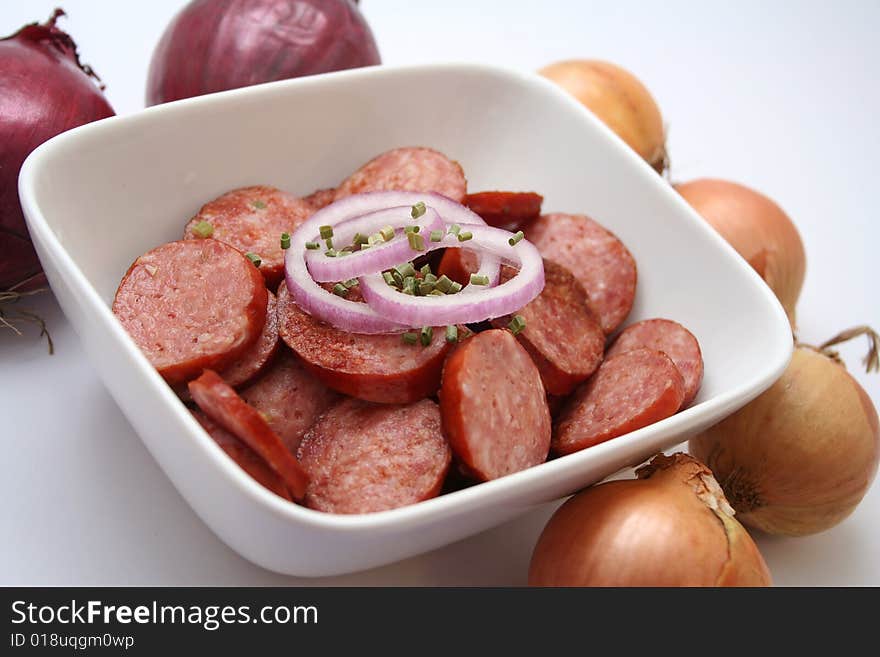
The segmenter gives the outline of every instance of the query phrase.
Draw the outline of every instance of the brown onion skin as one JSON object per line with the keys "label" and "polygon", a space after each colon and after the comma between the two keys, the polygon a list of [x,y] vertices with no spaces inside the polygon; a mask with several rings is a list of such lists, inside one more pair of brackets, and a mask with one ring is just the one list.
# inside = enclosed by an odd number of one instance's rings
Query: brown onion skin
{"label": "brown onion skin", "polygon": [[666,168],[665,132],[661,113],[653,97],[641,81],[628,71],[612,63],[599,60],[566,60],[551,64],[539,70],[540,74],[554,82],[570,93],[609,127],[659,173]]}
{"label": "brown onion skin", "polygon": [[555,512],[541,534],[532,556],[528,578],[530,586],[648,586],[657,587],[690,586],[769,586],[772,582],[765,562],[745,529],[722,509],[714,511],[704,500],[708,494],[714,500],[719,490],[707,491],[704,478],[712,474],[704,465],[684,453],[668,457],[659,455],[637,473],[641,479],[607,482],[587,489],[572,497]]}
{"label": "brown onion skin", "polygon": [[44,278],[38,276],[41,266],[31,243],[18,197],[17,179],[22,163],[32,150],[53,136],[86,123],[115,115],[113,110],[97,85],[91,70],[79,64],[74,41],[55,25],[55,20],[64,13],[57,11],[46,24],[30,24],[0,41],[0,141],[4,145],[0,149],[0,291],[31,277],[31,285],[16,289],[26,291],[44,282]]}
{"label": "brown onion skin", "polygon": [[760,396],[718,424],[690,440],[689,450],[712,469],[743,524],[774,534],[798,536],[820,532],[838,524],[854,510],[874,481],[880,461],[880,424],[877,412],[866,392],[848,373],[843,366],[810,348],[798,346],[787,369],[779,380]]}
{"label": "brown onion skin", "polygon": [[805,277],[806,257],[803,244],[797,228],[785,212],[773,201],[764,195],[743,185],[719,179],[699,179],[674,185],[679,194],[751,265],[774,292],[788,315],[791,326],[795,326],[795,309]]}
{"label": "brown onion skin", "polygon": [[166,29],[152,56],[148,77],[146,103],[150,105],[277,80],[379,64],[381,60],[372,32],[356,5],[349,0],[193,0],[179,12]]}

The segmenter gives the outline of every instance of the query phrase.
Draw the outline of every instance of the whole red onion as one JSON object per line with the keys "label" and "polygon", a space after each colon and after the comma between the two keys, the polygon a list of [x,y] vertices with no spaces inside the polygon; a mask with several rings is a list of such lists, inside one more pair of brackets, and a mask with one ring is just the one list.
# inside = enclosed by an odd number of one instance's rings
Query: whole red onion
{"label": "whole red onion", "polygon": [[48,139],[64,131],[89,122],[115,115],[98,85],[99,80],[90,67],[80,64],[76,46],[70,36],[55,26],[56,19],[65,13],[58,8],[45,24],[28,24],[11,36],[0,40],[0,143],[4,144],[0,150],[0,291],[28,280],[29,285],[17,286],[18,291],[25,291],[39,283],[41,267],[29,237],[17,193],[17,177],[23,161],[32,150]]}
{"label": "whole red onion", "polygon": [[147,86],[146,103],[150,105],[266,82],[377,64],[381,61],[371,30],[354,2],[350,0],[193,0],[171,21],[152,56]]}

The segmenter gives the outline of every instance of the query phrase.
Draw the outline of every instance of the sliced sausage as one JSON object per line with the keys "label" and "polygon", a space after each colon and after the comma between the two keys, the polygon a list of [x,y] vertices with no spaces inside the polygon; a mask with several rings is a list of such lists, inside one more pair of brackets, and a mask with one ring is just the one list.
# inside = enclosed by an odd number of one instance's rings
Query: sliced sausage
{"label": "sliced sausage", "polygon": [[280,476],[254,451],[212,420],[200,410],[191,410],[192,414],[213,440],[246,472],[259,483],[269,490],[283,498],[292,501],[290,494]]}
{"label": "sliced sausage", "polygon": [[556,424],[553,437],[553,451],[559,454],[569,454],[650,425],[678,412],[684,398],[684,380],[671,359],[662,352],[646,349],[637,349],[606,359],[593,377],[574,393]]}
{"label": "sliced sausage", "polygon": [[436,402],[426,399],[407,405],[378,405],[354,399],[346,399],[325,413],[305,436],[298,451],[299,460],[309,473],[310,481],[305,500],[306,506],[326,512],[352,514],[387,510],[415,503],[435,496],[440,492],[451,461],[451,451],[442,433],[440,415]]}
{"label": "sliced sausage", "polygon": [[323,189],[318,189],[311,194],[303,198],[302,200],[309,205],[313,212],[321,209],[334,202],[336,193],[336,188],[325,188]]}
{"label": "sliced sausage", "polygon": [[683,407],[691,403],[699,390],[703,375],[703,361],[699,343],[692,333],[679,323],[666,319],[657,318],[644,320],[628,327],[619,335],[607,353],[608,357],[643,347],[663,352],[669,356],[681,373],[684,380],[685,391]]}
{"label": "sliced sausage", "polygon": [[207,239],[195,241],[176,241],[157,247],[135,260],[121,281],[112,306],[113,312],[159,373],[171,384],[183,382],[195,377],[205,368],[222,369],[230,365],[257,340],[266,322],[268,293],[258,270],[237,250],[217,240]]}
{"label": "sliced sausage", "polygon": [[460,203],[464,200],[466,193],[466,180],[461,166],[436,150],[422,147],[405,147],[388,151],[369,161],[349,177],[336,189],[335,200],[354,194],[375,191],[396,191],[435,192],[448,197]]}
{"label": "sliced sausage", "polygon": [[550,417],[546,398],[539,372],[530,357],[508,330],[492,329],[475,335],[455,349],[445,364],[439,396],[444,430],[458,461],[469,474],[478,480],[491,480],[522,470],[545,461],[549,450],[551,435]]}
{"label": "sliced sausage", "polygon": [[635,297],[637,278],[636,263],[624,244],[612,233],[593,220],[583,215],[559,214],[541,215],[525,228],[526,238],[533,242],[545,258],[551,259],[568,268],[584,286],[593,309],[599,319],[605,333],[609,335],[623,322],[631,310]]}
{"label": "sliced sausage", "polygon": [[488,191],[467,195],[464,202],[466,206],[480,216],[486,223],[490,225],[515,231],[527,223],[535,219],[540,215],[543,199],[541,195],[531,192],[519,192]]}
{"label": "sliced sausage", "polygon": [[307,368],[326,385],[342,393],[372,402],[399,404],[410,403],[434,394],[438,389],[444,359],[450,346],[445,340],[445,327],[434,328],[432,339],[428,346],[406,344],[399,334],[365,335],[342,331],[316,319],[299,308],[288,293],[286,286],[281,285],[278,294],[279,332],[282,339],[304,362]]}
{"label": "sliced sausage", "polygon": [[[567,395],[580,383],[587,379],[599,366],[603,357],[605,338],[602,328],[590,308],[584,288],[569,270],[560,264],[544,259],[545,285],[539,296],[517,312],[525,321],[525,327],[516,337],[535,362],[547,392],[554,395]],[[502,268],[501,283],[509,280],[516,274],[516,270],[506,266]],[[493,320],[492,324],[501,329],[508,324],[510,316]]]}
{"label": "sliced sausage", "polygon": [[471,250],[460,248],[446,248],[437,268],[437,277],[445,275],[452,280],[464,286],[468,284],[470,280],[470,275],[477,272],[479,268],[479,259],[477,253]]}
{"label": "sliced sausage", "polygon": [[275,289],[283,274],[284,252],[281,247],[280,237],[283,232],[291,233],[313,213],[313,207],[303,200],[270,186],[253,186],[230,191],[204,205],[200,210],[187,224],[184,231],[184,239],[199,239],[204,237],[206,225],[210,225],[210,237],[228,244],[245,253],[253,253],[259,256],[261,263],[259,268],[270,288]]}
{"label": "sliced sausage", "polygon": [[339,394],[324,385],[306,369],[301,360],[285,348],[275,361],[261,377],[240,391],[241,397],[260,412],[291,453],[295,453],[303,436],[320,414],[339,400]]}
{"label": "sliced sausage", "polygon": [[248,404],[213,370],[205,370],[201,376],[188,384],[191,396],[201,410],[211,419],[243,442],[261,457],[282,479],[295,500],[301,500],[305,494],[308,481],[308,476],[296,459],[286,448],[279,437],[269,426],[259,412]]}
{"label": "sliced sausage", "polygon": [[275,295],[269,292],[266,319],[262,332],[255,342],[235,361],[219,373],[224,380],[231,386],[236,388],[247,383],[255,378],[263,371],[276,355],[279,343]]}

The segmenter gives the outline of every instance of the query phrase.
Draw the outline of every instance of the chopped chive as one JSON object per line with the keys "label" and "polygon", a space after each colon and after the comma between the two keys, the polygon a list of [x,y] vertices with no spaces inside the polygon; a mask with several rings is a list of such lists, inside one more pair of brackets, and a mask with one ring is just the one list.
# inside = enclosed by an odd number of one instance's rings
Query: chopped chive
{"label": "chopped chive", "polygon": [[257,209],[265,209],[267,206],[265,202],[261,200],[256,200],[252,202],[252,206]]}
{"label": "chopped chive", "polygon": [[368,237],[368,246],[372,247],[378,244],[384,243],[384,239],[381,234],[378,232],[373,234]]}
{"label": "chopped chive", "polygon": [[430,296],[445,296],[445,293],[435,288],[427,295]]}
{"label": "chopped chive", "polygon": [[450,325],[446,327],[446,334],[445,338],[447,342],[452,343],[456,343],[458,340],[458,327],[454,325]]}
{"label": "chopped chive", "polygon": [[340,256],[341,255],[350,255],[354,250],[354,246],[352,245],[348,245],[339,251]]}
{"label": "chopped chive", "polygon": [[454,294],[460,292],[462,288],[462,286],[460,283],[453,281],[450,286],[450,289],[448,293]]}
{"label": "chopped chive", "polygon": [[291,244],[290,239],[290,235],[286,232],[282,232],[280,239],[280,245],[282,250],[289,249]]}
{"label": "chopped chive", "polygon": [[421,282],[418,287],[419,294],[422,296],[426,296],[430,294],[434,289],[435,285],[433,283]]}
{"label": "chopped chive", "polygon": [[466,231],[468,232],[463,232],[458,234],[458,241],[461,242],[467,241],[472,239],[473,235],[470,231]]}
{"label": "chopped chive", "polygon": [[404,229],[406,234],[419,233],[420,229],[420,226],[416,225],[409,225],[411,226],[406,226]]}
{"label": "chopped chive", "polygon": [[393,227],[389,225],[385,225],[380,231],[380,234],[384,241],[390,241],[395,235],[395,231]]}
{"label": "chopped chive", "polygon": [[407,332],[402,334],[402,339],[404,343],[412,345],[416,344],[418,342],[419,338],[418,334],[414,332]]}
{"label": "chopped chive", "polygon": [[206,221],[200,221],[193,226],[192,231],[197,237],[202,238],[208,238],[212,236],[214,230],[213,225]]}
{"label": "chopped chive", "polygon": [[433,327],[429,326],[424,326],[421,330],[419,335],[422,346],[429,346],[432,340],[433,336]]}
{"label": "chopped chive", "polygon": [[344,285],[340,283],[336,283],[333,288],[333,293],[341,297],[346,297],[349,292],[348,288]]}
{"label": "chopped chive", "polygon": [[412,207],[411,215],[414,220],[420,217],[426,213],[426,207],[424,202],[420,201],[415,204]]}
{"label": "chopped chive", "polygon": [[521,230],[515,233],[508,241],[511,246],[514,246],[524,238],[524,232]]}
{"label": "chopped chive", "polygon": [[327,257],[337,257],[338,255],[337,251],[336,250],[331,248],[331,249],[326,250],[324,254]]}
{"label": "chopped chive", "polygon": [[333,237],[333,230],[332,226],[328,225],[323,225],[319,227],[320,235],[321,239],[327,239]]}
{"label": "chopped chive", "polygon": [[329,238],[325,239],[325,244],[328,250],[329,249],[333,249],[333,243],[332,238]]}
{"label": "chopped chive", "polygon": [[394,287],[396,287],[395,280],[392,273],[385,271],[387,272],[383,272],[383,277],[387,285]]}
{"label": "chopped chive", "polygon": [[354,235],[353,242],[355,244],[362,245],[368,243],[368,236],[362,234],[358,232]]}
{"label": "chopped chive", "polygon": [[397,269],[392,269],[391,273],[397,287],[402,287],[403,283],[403,278]]}
{"label": "chopped chive", "polygon": [[431,242],[440,242],[443,238],[443,230],[432,230],[429,236]]}
{"label": "chopped chive", "polygon": [[403,286],[406,287],[411,287],[415,285],[416,281],[415,277],[413,276],[408,276],[404,278],[403,282]]}
{"label": "chopped chive", "polygon": [[427,263],[421,267],[420,271],[423,276],[427,276],[432,274],[430,264]]}
{"label": "chopped chive", "polygon": [[481,286],[488,285],[489,281],[489,277],[484,275],[470,274],[470,284],[475,285],[479,285]]}
{"label": "chopped chive", "polygon": [[410,248],[416,251],[424,251],[425,247],[424,240],[422,236],[416,233],[408,233],[408,239]]}
{"label": "chopped chive", "polygon": [[520,315],[515,315],[508,324],[508,327],[514,336],[518,334],[526,327],[526,323],[524,318]]}
{"label": "chopped chive", "polygon": [[416,271],[412,262],[406,262],[405,264],[399,265],[392,270],[397,272],[401,277],[401,279],[405,278],[409,276],[415,276]]}
{"label": "chopped chive", "polygon": [[343,285],[347,288],[351,288],[358,285],[358,280],[357,278],[353,278],[347,280],[343,282]]}
{"label": "chopped chive", "polygon": [[258,254],[251,252],[249,252],[244,255],[254,264],[255,267],[260,267],[262,260]]}
{"label": "chopped chive", "polygon": [[400,289],[401,293],[413,296],[415,295],[414,289],[410,287],[411,288],[406,288]]}
{"label": "chopped chive", "polygon": [[438,279],[433,273],[429,273],[425,274],[424,271],[424,267],[422,268],[423,276],[423,282],[436,284]]}
{"label": "chopped chive", "polygon": [[456,235],[456,236],[460,233],[461,229],[460,225],[454,223],[449,227],[448,232],[449,234]]}
{"label": "chopped chive", "polygon": [[320,244],[317,242],[306,242],[305,247],[310,250],[316,250],[320,248]]}
{"label": "chopped chive", "polygon": [[453,281],[444,274],[439,277],[435,283],[435,287],[444,293],[448,293],[452,285]]}

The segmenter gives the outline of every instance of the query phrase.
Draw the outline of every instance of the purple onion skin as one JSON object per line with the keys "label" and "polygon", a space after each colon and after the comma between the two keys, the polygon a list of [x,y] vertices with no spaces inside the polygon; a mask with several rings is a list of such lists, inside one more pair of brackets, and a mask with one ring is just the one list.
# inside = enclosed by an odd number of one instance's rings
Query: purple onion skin
{"label": "purple onion skin", "polygon": [[150,105],[261,83],[359,67],[381,64],[380,56],[371,29],[352,0],[193,0],[172,21],[165,31],[151,58],[145,102]]}
{"label": "purple onion skin", "polygon": [[57,11],[46,24],[30,24],[0,42],[0,177],[0,291],[12,287],[26,279],[31,279],[27,286],[17,287],[18,291],[26,291],[46,282],[40,275],[41,266],[31,243],[18,197],[17,178],[23,161],[32,150],[48,139],[71,128],[114,115],[113,110],[101,92],[91,69],[79,63],[73,40],[53,23],[63,12]]}

